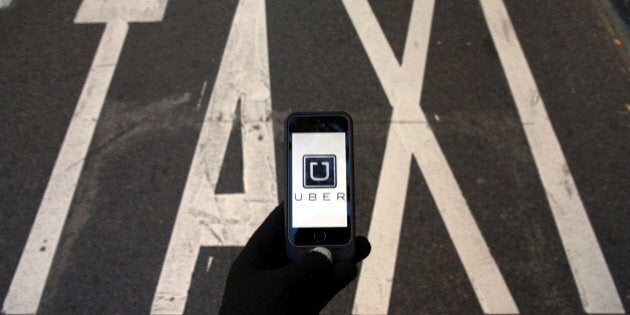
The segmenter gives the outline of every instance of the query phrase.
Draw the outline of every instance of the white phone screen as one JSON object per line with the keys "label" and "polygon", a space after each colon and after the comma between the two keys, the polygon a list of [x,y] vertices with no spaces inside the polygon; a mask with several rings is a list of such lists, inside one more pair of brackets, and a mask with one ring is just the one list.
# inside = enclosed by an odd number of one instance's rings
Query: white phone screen
{"label": "white phone screen", "polygon": [[311,132],[307,133],[292,133],[292,172],[291,176],[292,188],[292,228],[347,227],[347,196],[346,161],[346,136],[344,132],[326,132],[318,133]]}

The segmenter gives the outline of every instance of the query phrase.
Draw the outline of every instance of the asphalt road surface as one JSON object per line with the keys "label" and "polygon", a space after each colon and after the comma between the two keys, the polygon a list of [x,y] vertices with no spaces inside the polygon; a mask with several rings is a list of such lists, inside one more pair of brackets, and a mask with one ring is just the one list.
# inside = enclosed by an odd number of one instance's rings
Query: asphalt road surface
{"label": "asphalt road surface", "polygon": [[358,234],[369,236],[373,249],[358,278],[323,310],[328,314],[517,313],[533,314],[626,313],[630,308],[630,63],[628,36],[601,1],[430,0],[258,1],[79,0],[57,1],[0,1],[0,297],[6,314],[138,314],[217,313],[229,264],[267,213],[283,199],[283,120],[292,111],[345,110],[355,121],[356,214]]}

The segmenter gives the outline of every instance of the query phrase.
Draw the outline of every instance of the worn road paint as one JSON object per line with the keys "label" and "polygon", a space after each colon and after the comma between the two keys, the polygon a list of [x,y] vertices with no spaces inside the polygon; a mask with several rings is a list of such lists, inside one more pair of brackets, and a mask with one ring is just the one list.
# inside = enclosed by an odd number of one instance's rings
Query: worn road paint
{"label": "worn road paint", "polygon": [[373,254],[363,263],[352,313],[361,314],[385,314],[388,310],[410,169],[411,158],[415,156],[453,243],[482,308],[485,313],[517,313],[518,309],[471,213],[454,176],[420,107],[420,101],[434,5],[434,1],[414,1],[412,9],[402,65],[398,64],[393,52],[367,1],[343,0],[344,5],[348,13],[393,109],[383,165],[381,172],[369,234],[369,238],[373,244]]}
{"label": "worn road paint", "polygon": [[9,314],[34,314],[38,307],[50,268],[83,166],[102,107],[109,86],[128,30],[128,24],[123,21],[115,21],[107,24],[73,116],[66,134],[24,249],[3,306],[3,311]]}
{"label": "worn road paint", "polygon": [[12,4],[13,0],[0,0],[0,9],[8,8]]}
{"label": "worn road paint", "polygon": [[147,21],[158,21],[162,19],[167,0],[149,0],[138,2],[131,6],[122,1],[106,2],[94,0],[84,0],[81,5],[75,18],[75,23],[107,23],[62,145],[21,257],[3,305],[3,312],[10,314],[32,314],[37,311],[51,266],[84,163],[100,114],[101,110],[122,50],[128,30],[128,22]]}
{"label": "worn road paint", "polygon": [[[192,276],[199,251],[201,246],[242,246],[267,215],[277,204],[277,191],[273,132],[271,118],[271,107],[265,2],[257,0],[241,0],[238,5],[193,159],[151,309],[151,314],[180,314],[184,311]],[[237,107],[239,100],[242,121],[244,194],[214,194],[221,169]]]}
{"label": "worn road paint", "polygon": [[163,20],[168,0],[109,0],[105,1],[101,0],[84,0],[81,5],[78,11],[75,19],[75,23],[107,23],[117,19],[129,22],[158,22]]}
{"label": "worn road paint", "polygon": [[624,309],[619,297],[607,265],[563,153],[550,121],[545,107],[504,3],[500,0],[481,0],[482,9],[502,65],[539,173],[556,224],[574,277],[584,310],[588,313],[624,313]]}
{"label": "worn road paint", "polygon": [[208,81],[207,80],[203,82],[202,88],[200,92],[199,97],[199,98],[196,104],[196,109],[200,109],[201,107],[202,101],[204,97],[206,92],[207,86]]}

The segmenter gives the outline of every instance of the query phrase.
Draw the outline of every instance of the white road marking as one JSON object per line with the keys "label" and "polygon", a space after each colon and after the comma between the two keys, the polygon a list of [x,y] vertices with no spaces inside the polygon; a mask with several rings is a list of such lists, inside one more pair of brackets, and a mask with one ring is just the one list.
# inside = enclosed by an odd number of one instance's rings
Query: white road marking
{"label": "white road marking", "polygon": [[[265,2],[257,0],[241,0],[238,5],[193,159],[152,306],[151,314],[183,314],[197,257],[201,246],[242,246],[267,215],[277,204],[277,194],[274,141],[271,117],[271,107]],[[228,142],[237,103],[241,100],[241,129],[243,142],[244,194],[214,194]]]}
{"label": "white road marking", "polygon": [[624,313],[624,309],[619,297],[612,278],[563,153],[550,121],[545,107],[503,1],[499,0],[481,0],[482,9],[515,102],[553,215],[574,277],[584,310],[588,313]]}
{"label": "white road marking", "polygon": [[[82,3],[75,19],[75,23],[107,22],[87,78],[83,88],[36,216],[24,249],[3,305],[3,312],[10,314],[32,314],[37,311],[50,269],[83,166],[107,92],[128,32],[128,22],[136,18],[143,21],[156,21],[161,18],[166,5],[166,0],[160,0],[161,5],[158,9],[152,8],[148,11],[129,12],[128,6],[118,11],[115,3],[109,3],[106,11],[85,10],[86,7],[97,8],[102,1],[86,0]],[[147,17],[142,15],[150,11],[154,15]],[[161,9],[162,15],[158,14]]]}
{"label": "white road marking", "polygon": [[0,9],[3,9],[8,7],[12,4],[13,0],[0,0]]}
{"label": "white road marking", "polygon": [[129,22],[157,22],[162,21],[164,15],[168,0],[135,0],[131,1],[127,0],[84,0],[81,5],[78,11],[75,19],[75,23],[106,23],[118,19]]}
{"label": "white road marking", "polygon": [[446,227],[484,312],[489,313],[519,313],[516,305],[471,213],[451,170],[420,107],[420,101],[434,5],[434,1],[414,1],[410,20],[402,66],[397,63],[395,56],[367,1],[343,0],[344,4],[393,109],[387,144],[368,238],[373,242],[373,253],[363,263],[356,294],[353,314],[385,314],[388,310],[410,169],[411,156],[416,158],[438,208]]}

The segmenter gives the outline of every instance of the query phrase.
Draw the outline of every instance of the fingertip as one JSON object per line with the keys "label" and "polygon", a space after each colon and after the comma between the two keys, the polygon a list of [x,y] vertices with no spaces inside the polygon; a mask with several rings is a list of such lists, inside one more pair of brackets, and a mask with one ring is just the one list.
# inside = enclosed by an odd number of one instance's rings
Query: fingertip
{"label": "fingertip", "polygon": [[369,241],[366,237],[362,236],[357,236],[355,239],[355,255],[353,260],[355,263],[361,261],[366,258],[370,254],[371,250],[371,245]]}
{"label": "fingertip", "polygon": [[333,262],[332,254],[330,250],[324,247],[316,247],[310,250],[311,254],[312,252],[319,253],[325,256],[330,263],[332,264]]}
{"label": "fingertip", "polygon": [[331,260],[332,258],[327,257],[326,251],[330,252],[327,248],[320,247],[321,249],[316,250],[314,249],[288,267],[298,274],[311,275],[320,275],[325,273],[329,271],[332,265]]}
{"label": "fingertip", "polygon": [[284,233],[284,211],[283,204],[281,203],[269,213],[267,217],[261,224],[252,236],[252,237],[260,242],[265,243],[272,241],[282,240]]}

